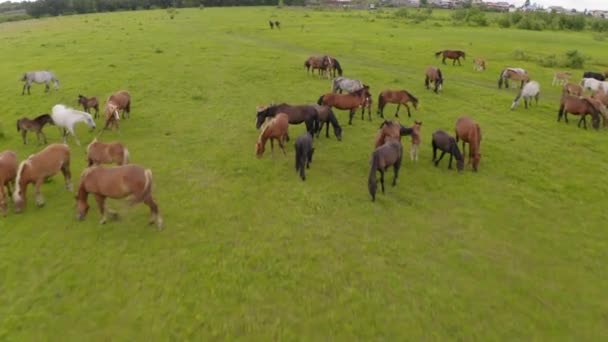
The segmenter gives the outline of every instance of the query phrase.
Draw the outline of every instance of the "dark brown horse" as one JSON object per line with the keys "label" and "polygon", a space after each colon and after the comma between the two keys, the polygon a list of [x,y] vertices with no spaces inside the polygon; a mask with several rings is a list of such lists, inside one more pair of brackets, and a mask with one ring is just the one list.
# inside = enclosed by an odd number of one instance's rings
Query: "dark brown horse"
{"label": "dark brown horse", "polygon": [[402,156],[402,147],[401,142],[397,139],[389,138],[387,142],[373,151],[371,158],[371,165],[368,180],[368,189],[373,201],[375,201],[375,197],[377,188],[376,172],[380,172],[381,177],[380,180],[382,193],[385,193],[384,180],[384,174],[388,167],[393,166],[394,170],[394,177],[391,185],[395,187],[398,176],[399,170],[401,166]]}
{"label": "dark brown horse", "polygon": [[[455,157],[458,171],[462,171],[464,167],[464,160],[462,154],[458,148],[458,144],[455,138],[451,136],[446,132],[442,130],[436,130],[432,135],[433,162],[436,167],[440,161],[447,152],[450,156],[448,168],[451,169],[452,167],[452,159]],[[440,150],[442,152],[438,160],[436,155],[437,150]]]}
{"label": "dark brown horse", "polygon": [[406,108],[408,113],[408,117],[411,117],[410,107],[408,106],[408,102],[412,102],[415,109],[417,109],[418,99],[406,90],[386,90],[381,92],[378,98],[378,109],[377,113],[384,119],[383,110],[387,103],[394,103],[398,104],[397,109],[395,113],[395,117],[399,117],[398,114],[401,105],[403,104]]}
{"label": "dark brown horse", "polygon": [[[5,217],[7,213],[7,204],[11,191],[10,185],[14,184],[17,172],[18,163],[15,151],[5,151],[0,154],[0,209]],[[4,191],[6,187],[7,192]]]}
{"label": "dark brown horse", "polygon": [[[314,105],[290,105],[286,103],[282,103],[277,105],[271,105],[266,107],[262,106],[257,107],[256,118],[256,129],[260,128],[267,118],[272,118],[278,113],[284,113],[288,115],[289,119],[289,124],[299,124],[304,122],[306,126],[306,130],[312,134],[316,132],[318,128],[318,115],[317,110]],[[287,136],[287,141],[289,141],[289,136]]]}
{"label": "dark brown horse", "polygon": [[42,136],[44,144],[48,143],[42,130],[45,125],[48,124],[54,125],[54,122],[49,114],[42,114],[32,120],[27,118],[22,118],[17,120],[17,132],[21,131],[22,136],[24,144],[27,144],[27,132],[32,131],[36,133],[38,144],[40,144],[40,136]]}
{"label": "dark brown horse", "polygon": [[587,97],[580,98],[576,96],[568,95],[564,94],[561,99],[557,122],[559,122],[564,115],[565,122],[568,123],[567,114],[580,115],[580,119],[577,126],[580,127],[581,123],[584,123],[584,128],[587,129],[586,120],[587,115],[592,115],[592,127],[599,130],[599,120],[600,122],[599,114],[601,110],[602,103],[597,100]]}
{"label": "dark brown horse", "polygon": [[314,70],[317,69],[319,76],[326,75],[328,79],[331,77],[331,71],[333,67],[333,63],[332,59],[328,56],[311,56],[305,61],[304,65],[307,70],[307,74],[312,68],[312,72],[314,75]]}
{"label": "dark brown horse", "polygon": [[430,83],[434,83],[434,92],[437,93],[439,92],[437,91],[442,89],[443,81],[443,79],[441,71],[439,68],[430,66],[432,67],[427,68],[426,72],[425,85],[427,89],[430,89],[429,86]]}
{"label": "dark brown horse", "polygon": [[454,66],[457,60],[460,66],[461,65],[460,58],[461,56],[465,61],[466,59],[465,53],[464,51],[456,50],[444,50],[442,51],[436,52],[435,55],[437,57],[442,54],[443,55],[442,62],[443,64],[447,64],[445,63],[446,57],[447,59],[451,59],[453,60],[453,64]]}
{"label": "dark brown horse", "polygon": [[480,145],[482,137],[480,127],[474,120],[467,116],[462,116],[457,119],[455,126],[456,142],[462,139],[462,152],[464,156],[466,154],[465,143],[469,143],[469,157],[468,164],[472,163],[473,170],[477,172],[481,156],[480,151]]}
{"label": "dark brown horse", "polygon": [[318,105],[323,105],[343,110],[349,110],[349,125],[352,125],[352,120],[356,112],[357,108],[361,107],[366,105],[367,98],[372,96],[370,95],[368,86],[364,86],[364,87],[358,90],[348,94],[343,94],[327,93],[321,96],[317,102]]}
{"label": "dark brown horse", "polygon": [[99,109],[99,104],[97,98],[95,97],[88,98],[82,95],[78,95],[78,103],[82,105],[84,109],[84,111],[89,113],[90,115],[91,113],[91,108],[95,109],[94,119],[98,117]]}
{"label": "dark brown horse", "polygon": [[317,138],[318,138],[322,130],[324,123],[326,126],[326,137],[329,138],[329,127],[331,123],[334,133],[338,141],[341,141],[342,137],[342,129],[335,115],[330,107],[326,106],[314,105],[318,113],[319,126],[316,134]]}

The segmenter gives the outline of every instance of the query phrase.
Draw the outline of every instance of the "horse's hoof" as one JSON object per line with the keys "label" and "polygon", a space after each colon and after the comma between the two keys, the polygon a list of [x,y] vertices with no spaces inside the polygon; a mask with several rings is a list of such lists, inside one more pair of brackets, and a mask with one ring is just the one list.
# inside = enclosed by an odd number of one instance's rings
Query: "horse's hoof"
{"label": "horse's hoof", "polygon": [[106,219],[104,218],[100,220],[99,224],[105,225],[104,224],[106,223]]}
{"label": "horse's hoof", "polygon": [[44,207],[45,203],[43,201],[41,202],[36,202],[37,207],[40,208]]}

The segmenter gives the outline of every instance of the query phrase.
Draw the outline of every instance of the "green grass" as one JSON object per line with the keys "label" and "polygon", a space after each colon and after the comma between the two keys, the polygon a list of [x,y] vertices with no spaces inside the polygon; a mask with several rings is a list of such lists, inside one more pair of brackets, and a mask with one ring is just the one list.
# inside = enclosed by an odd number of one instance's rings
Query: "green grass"
{"label": "green grass", "polygon": [[[31,199],[25,212],[0,219],[0,340],[209,340],[213,339],[300,340],[605,340],[608,336],[608,242],[605,174],[608,169],[606,131],[579,130],[573,117],[569,124],[556,122],[560,89],[550,86],[553,70],[512,58],[513,50],[558,55],[575,48],[594,59],[584,69],[597,69],[608,44],[594,40],[590,33],[546,32],[433,26],[432,22],[410,25],[362,11],[330,12],[267,8],[180,10],[172,21],[165,11],[130,12],[32,20],[0,25],[0,108],[0,149],[16,149],[20,160],[41,149],[33,144],[24,146],[13,127],[16,118],[47,112],[56,102],[75,106],[78,93],[105,99],[113,90],[128,89],[133,97],[131,118],[121,122],[122,134],[106,133],[103,138],[125,142],[134,162],[153,169],[156,196],[167,227],[161,233],[148,226],[146,206],[127,207],[124,201],[111,201],[122,217],[101,227],[93,199],[91,211],[85,222],[76,221],[73,195],[66,192],[60,175],[42,187],[48,205],[37,209]],[[361,121],[359,115],[350,127],[345,112],[337,112],[344,129],[343,142],[323,137],[315,141],[316,153],[305,183],[299,179],[294,169],[292,140],[286,158],[279,153],[255,159],[255,106],[272,102],[311,103],[330,89],[329,81],[307,76],[302,65],[308,55],[329,53],[341,60],[346,75],[369,83],[375,100],[381,88],[406,88],[420,98],[421,108],[402,123],[423,120],[423,140],[418,164],[405,159],[398,184],[372,203],[366,188],[370,154],[379,119]],[[460,114],[472,115],[483,127],[482,156],[479,173],[448,171],[445,158],[437,169],[431,165],[430,135],[436,128],[451,131]],[[517,90],[496,89],[497,73],[506,66],[523,66],[542,85],[540,105],[531,109],[508,110]],[[424,67],[440,63],[432,53],[445,48],[466,49],[468,58],[463,67],[444,66],[445,90],[437,96],[423,88]],[[61,90],[45,94],[41,85],[32,86],[32,96],[21,96],[20,76],[25,70],[54,69],[61,82]],[[85,164],[84,148],[70,142],[75,183]],[[474,56],[486,57],[489,69],[481,74],[471,70]],[[77,133],[85,145],[94,137],[83,124]],[[282,31],[268,30],[267,18],[281,20]],[[61,141],[57,128],[46,128],[49,141]],[[293,138],[305,131],[303,126],[291,126]],[[571,70],[577,80],[583,70]]]}

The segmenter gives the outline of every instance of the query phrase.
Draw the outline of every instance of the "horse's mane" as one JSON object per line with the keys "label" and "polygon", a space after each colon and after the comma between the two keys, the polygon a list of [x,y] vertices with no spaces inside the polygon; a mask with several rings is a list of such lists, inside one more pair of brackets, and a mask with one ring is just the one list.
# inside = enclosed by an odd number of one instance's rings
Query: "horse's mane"
{"label": "horse's mane", "polygon": [[13,195],[13,200],[16,202],[20,200],[20,194],[19,196],[20,186],[20,182],[22,175],[24,169],[26,165],[29,165],[30,161],[30,157],[32,156],[31,154],[28,158],[20,163],[18,169],[16,176],[15,183],[15,187]]}
{"label": "horse's mane", "polygon": [[417,98],[412,94],[406,90],[405,89],[401,90],[406,93],[415,103],[418,103],[418,98]]}

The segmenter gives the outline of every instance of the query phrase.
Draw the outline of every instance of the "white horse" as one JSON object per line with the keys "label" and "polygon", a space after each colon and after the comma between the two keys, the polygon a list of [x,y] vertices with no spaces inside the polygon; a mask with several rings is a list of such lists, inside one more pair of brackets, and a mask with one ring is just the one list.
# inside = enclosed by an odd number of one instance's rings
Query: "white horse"
{"label": "white horse", "polygon": [[595,93],[600,90],[601,90],[606,94],[608,94],[608,81],[600,81],[593,78],[583,78],[580,83],[584,90],[590,90],[594,93]]}
{"label": "white horse", "polygon": [[67,132],[71,133],[79,147],[80,143],[74,131],[74,125],[79,122],[85,122],[93,131],[96,127],[95,122],[90,114],[67,107],[62,104],[53,105],[51,116],[56,126],[62,129],[62,135],[65,144],[67,141]]}
{"label": "white horse", "polygon": [[522,96],[524,98],[525,108],[528,108],[528,101],[532,106],[532,98],[534,98],[536,102],[536,105],[538,105],[538,100],[540,92],[540,86],[538,82],[534,81],[530,81],[525,84],[516,97],[512,103],[511,110],[515,109],[519,102]]}
{"label": "white horse", "polygon": [[45,92],[49,91],[50,87],[49,83],[53,82],[55,90],[59,90],[59,81],[51,71],[29,71],[31,72],[26,72],[20,80],[26,82],[23,87],[22,94],[23,96],[26,88],[27,88],[28,92],[28,96],[30,93],[30,88],[32,83],[40,83],[38,84],[45,83]]}

